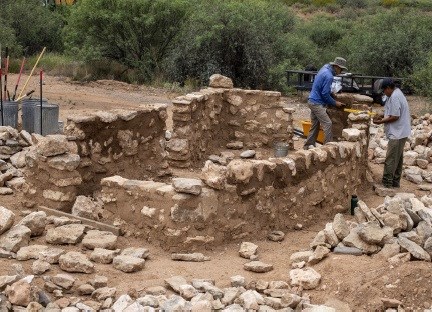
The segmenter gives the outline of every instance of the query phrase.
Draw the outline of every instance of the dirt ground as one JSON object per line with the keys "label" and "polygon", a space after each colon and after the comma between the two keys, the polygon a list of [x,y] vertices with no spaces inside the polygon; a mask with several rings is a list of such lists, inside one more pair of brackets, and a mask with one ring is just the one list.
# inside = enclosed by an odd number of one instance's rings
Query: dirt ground
{"label": "dirt ground", "polygon": [[[131,237],[119,237],[119,246],[147,247],[150,251],[150,256],[143,271],[131,274],[121,273],[109,265],[97,264],[96,274],[108,276],[108,287],[117,287],[117,294],[123,294],[132,289],[142,292],[146,287],[164,285],[163,280],[174,275],[182,275],[188,279],[197,278],[206,278],[215,279],[217,287],[229,287],[230,276],[239,275],[245,276],[248,282],[254,280],[281,280],[288,281],[290,266],[289,258],[293,252],[309,249],[309,244],[318,231],[323,229],[326,222],[317,222],[313,227],[296,231],[292,229],[282,229],[286,234],[285,241],[278,243],[267,241],[263,232],[262,240],[252,242],[259,246],[258,251],[259,260],[273,265],[275,270],[262,274],[252,273],[244,270],[242,265],[248,261],[238,256],[239,244],[234,243],[218,247],[205,253],[212,261],[200,263],[176,262],[170,260],[170,254],[157,247]],[[330,299],[337,299],[348,304],[353,311],[382,311],[381,297],[397,299],[403,302],[406,310],[417,311],[432,307],[432,263],[414,261],[392,267],[387,261],[367,256],[351,256],[330,254],[327,258],[313,267],[322,275],[321,285],[316,289],[304,292],[310,295],[313,304],[323,304]],[[45,76],[43,97],[51,103],[58,103],[60,107],[60,119],[64,120],[68,115],[87,112],[91,110],[107,110],[119,108],[133,108],[140,104],[157,103],[169,104],[171,99],[178,95],[161,89],[141,86],[135,86],[113,81],[101,81],[84,84],[73,83],[64,78]],[[358,196],[370,207],[375,207],[383,202],[383,198],[376,196],[371,187],[365,183],[364,188],[358,191]],[[303,103],[302,97],[298,96],[284,99],[296,109],[295,120],[308,118],[308,110]],[[19,213],[21,209],[19,195],[0,196],[0,204]],[[420,196],[427,193],[416,190],[416,185],[404,180],[401,186],[400,192],[413,192]],[[428,101],[417,97],[409,97],[413,111],[422,110]],[[11,273],[10,260],[0,259],[0,275]],[[371,164],[371,170],[377,181],[382,173],[382,165]],[[21,262],[27,274],[31,274],[31,261]],[[38,89],[37,79],[33,77],[27,90]],[[75,274],[83,282],[90,280],[94,275]],[[60,272],[56,265],[45,274],[53,275]],[[31,243],[43,242],[40,237]],[[12,76],[10,81],[15,82],[16,77]],[[72,246],[64,249],[77,249]],[[347,197],[347,211],[349,201]],[[339,307],[338,311],[345,311]],[[348,219],[352,216],[346,215]]]}

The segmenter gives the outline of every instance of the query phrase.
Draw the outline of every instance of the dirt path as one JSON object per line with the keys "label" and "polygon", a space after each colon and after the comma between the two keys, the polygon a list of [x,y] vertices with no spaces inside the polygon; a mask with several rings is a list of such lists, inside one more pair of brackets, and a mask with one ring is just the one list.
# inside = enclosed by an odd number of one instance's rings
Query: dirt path
{"label": "dirt path", "polygon": [[[196,278],[214,278],[218,287],[227,287],[231,276],[238,275],[245,276],[248,282],[255,280],[287,280],[290,267],[289,257],[293,252],[309,249],[309,244],[318,231],[324,228],[325,223],[319,223],[312,227],[298,231],[291,229],[280,229],[287,233],[285,240],[279,244],[265,240],[266,233],[263,233],[262,240],[253,242],[259,246],[259,259],[274,266],[274,270],[264,274],[251,273],[243,269],[243,264],[248,261],[238,256],[239,244],[233,243],[204,252],[212,261],[200,263],[174,262],[170,260],[170,254],[157,247],[131,237],[120,237],[120,243],[122,247],[128,246],[145,247],[150,249],[150,257],[143,271],[132,274],[125,274],[113,269],[112,265],[97,265],[96,274],[108,276],[108,287],[117,287],[117,294],[122,294],[134,289],[140,293],[145,287],[163,285],[163,279],[176,275],[182,275],[189,279]],[[380,297],[394,298],[402,301],[408,310],[427,308],[432,305],[432,272],[432,264],[424,262],[410,262],[394,267],[385,261],[367,256],[356,257],[331,254],[328,258],[313,267],[322,275],[322,282],[318,289],[306,292],[314,304],[322,304],[333,298],[346,302],[354,311],[372,311],[381,309]],[[177,94],[154,88],[130,85],[112,81],[101,81],[85,84],[72,83],[63,78],[46,76],[43,94],[49,101],[60,105],[60,117],[63,121],[67,115],[87,112],[93,110],[108,110],[118,108],[133,108],[144,103],[161,103],[168,104]],[[370,207],[375,207],[383,202],[383,198],[375,195],[368,184],[363,189],[358,191],[358,196]],[[297,109],[294,117],[298,120],[308,117],[308,110],[304,108],[302,100],[298,96],[285,99]],[[19,216],[21,208],[19,195],[2,196],[0,205],[13,209]],[[403,179],[400,192],[413,192],[421,195],[426,193],[415,190],[415,185]],[[11,273],[10,260],[0,259],[0,275]],[[382,172],[382,165],[371,164],[372,173],[378,180]],[[94,275],[76,274],[77,278],[84,282],[91,280]],[[426,100],[414,97],[410,99],[421,109]],[[26,273],[31,274],[32,261],[22,262]],[[36,78],[32,78],[27,90],[38,89]],[[56,265],[46,274],[53,275],[61,272]],[[41,237],[31,243],[44,243]],[[77,247],[68,247],[64,249],[80,249]],[[10,81],[15,82],[13,74]]]}

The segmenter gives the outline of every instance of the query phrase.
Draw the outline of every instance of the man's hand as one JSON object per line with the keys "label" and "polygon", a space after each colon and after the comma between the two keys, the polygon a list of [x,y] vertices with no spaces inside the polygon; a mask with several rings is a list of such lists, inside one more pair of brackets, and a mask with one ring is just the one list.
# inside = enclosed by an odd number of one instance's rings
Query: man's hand
{"label": "man's hand", "polygon": [[346,104],[339,101],[336,101],[336,107],[340,108],[345,106]]}
{"label": "man's hand", "polygon": [[374,117],[373,117],[372,121],[374,122],[372,123],[379,124],[383,123],[382,120],[383,118],[380,116],[376,116]]}

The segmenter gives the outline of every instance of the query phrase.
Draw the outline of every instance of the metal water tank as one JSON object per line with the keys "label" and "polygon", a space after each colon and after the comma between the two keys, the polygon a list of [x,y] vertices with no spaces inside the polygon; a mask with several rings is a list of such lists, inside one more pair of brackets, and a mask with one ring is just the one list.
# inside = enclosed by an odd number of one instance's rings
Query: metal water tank
{"label": "metal water tank", "polygon": [[59,127],[58,118],[59,120],[59,106],[56,104],[51,104],[46,101],[48,100],[42,100],[42,134],[41,131],[41,115],[40,106],[41,104],[40,99],[27,99],[22,102],[22,119],[23,129],[30,133],[36,133],[44,135],[54,134],[58,133]]}
{"label": "metal water tank", "polygon": [[17,128],[18,124],[18,104],[17,102],[7,101],[3,101],[3,114],[0,107],[0,112],[3,116],[2,118],[0,114],[0,122],[2,126],[10,126],[14,128]]}

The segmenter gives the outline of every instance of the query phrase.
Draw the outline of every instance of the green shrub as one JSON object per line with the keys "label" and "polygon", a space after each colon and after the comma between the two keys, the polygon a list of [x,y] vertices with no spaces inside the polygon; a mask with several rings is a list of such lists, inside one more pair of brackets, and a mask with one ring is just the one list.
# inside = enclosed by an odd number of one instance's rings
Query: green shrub
{"label": "green shrub", "polygon": [[184,83],[187,79],[196,78],[203,84],[207,83],[209,77],[216,72],[233,78],[236,87],[265,88],[270,87],[268,83],[268,75],[271,68],[286,58],[286,52],[289,48],[284,40],[286,34],[291,32],[295,23],[295,18],[286,5],[275,3],[269,7],[267,1],[255,0],[236,1],[230,0],[225,1],[208,0],[204,1],[197,1],[194,7],[194,12],[186,23],[180,36],[166,63],[165,68],[170,79]]}
{"label": "green shrub", "polygon": [[15,34],[18,45],[14,47],[17,55],[21,55],[21,52],[28,56],[40,52],[44,46],[50,51],[62,51],[62,45],[61,30],[63,26],[63,19],[58,13],[53,12],[42,6],[40,0],[17,0],[13,1],[7,1],[2,5],[2,9],[0,14],[3,18],[6,24],[2,23],[2,29],[5,24],[12,28]]}
{"label": "green shrub", "polygon": [[185,16],[188,11],[188,3],[184,0],[81,0],[72,10],[68,19],[68,26],[64,29],[67,51],[72,55],[77,55],[81,60],[90,61],[106,58],[120,63],[129,68],[137,70],[141,80],[148,81],[159,75],[161,64],[171,46],[172,41],[178,34]]}
{"label": "green shrub", "polygon": [[352,28],[352,32],[341,41],[341,45],[346,48],[350,63],[355,70],[371,75],[394,76],[406,76],[411,74],[416,63],[420,60],[424,60],[428,51],[432,49],[432,38],[430,34],[432,30],[432,17],[427,14],[421,14],[418,10],[414,11],[405,9],[401,10],[397,9],[392,9],[363,19],[356,22]]}
{"label": "green shrub", "polygon": [[415,70],[411,76],[411,80],[414,86],[415,91],[420,95],[426,96],[432,99],[432,87],[431,89],[432,83],[432,52],[430,52],[424,62],[420,62],[415,65]]}

